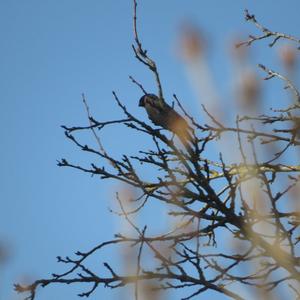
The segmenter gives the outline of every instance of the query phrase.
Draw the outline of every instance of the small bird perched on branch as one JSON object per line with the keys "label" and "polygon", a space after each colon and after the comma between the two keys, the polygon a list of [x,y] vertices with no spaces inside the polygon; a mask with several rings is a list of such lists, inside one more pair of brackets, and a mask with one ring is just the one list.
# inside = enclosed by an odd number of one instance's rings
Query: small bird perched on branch
{"label": "small bird perched on branch", "polygon": [[162,99],[153,94],[146,94],[140,98],[139,103],[139,107],[144,107],[147,113],[149,118],[155,125],[160,126],[176,134],[184,146],[189,146],[189,142],[192,142],[193,140],[191,133],[191,129],[188,124],[186,120],[181,116],[170,106]]}

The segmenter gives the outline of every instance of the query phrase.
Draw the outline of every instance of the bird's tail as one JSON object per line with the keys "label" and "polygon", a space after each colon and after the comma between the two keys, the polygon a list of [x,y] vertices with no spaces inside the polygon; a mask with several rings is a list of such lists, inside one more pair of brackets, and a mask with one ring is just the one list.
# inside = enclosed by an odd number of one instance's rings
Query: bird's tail
{"label": "bird's tail", "polygon": [[185,123],[186,124],[181,124],[180,123],[176,124],[176,127],[172,128],[175,130],[172,130],[176,135],[179,139],[183,145],[187,150],[191,156],[194,156],[195,152],[193,145],[195,145],[195,138],[193,134],[192,129]]}

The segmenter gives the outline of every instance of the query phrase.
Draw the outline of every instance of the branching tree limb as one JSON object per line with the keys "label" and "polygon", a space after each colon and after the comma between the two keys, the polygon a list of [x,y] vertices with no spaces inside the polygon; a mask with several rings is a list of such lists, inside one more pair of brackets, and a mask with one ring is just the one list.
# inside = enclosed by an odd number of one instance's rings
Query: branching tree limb
{"label": "branching tree limb", "polygon": [[[79,149],[97,156],[103,165],[89,164],[84,166],[62,159],[58,161],[58,166],[72,168],[105,179],[117,181],[136,191],[126,202],[118,192],[116,197],[120,210],[116,212],[132,230],[128,234],[118,233],[113,240],[102,243],[85,253],[77,251],[74,258],[58,256],[58,261],[66,265],[66,271],[61,274],[52,274],[52,278],[38,280],[30,285],[15,284],[16,291],[30,293],[26,299],[34,300],[38,286],[44,287],[53,284],[69,284],[90,283],[90,289],[78,296],[89,297],[100,286],[118,288],[128,285],[133,285],[136,300],[142,292],[144,299],[155,299],[146,291],[158,291],[184,289],[187,295],[184,299],[191,299],[209,290],[217,292],[233,299],[245,299],[239,292],[240,287],[248,287],[269,298],[270,292],[284,286],[299,297],[300,262],[298,245],[300,238],[299,232],[300,216],[299,206],[292,207],[285,202],[293,200],[292,192],[299,188],[300,165],[293,155],[299,151],[299,91],[288,78],[260,64],[263,71],[267,73],[267,79],[274,77],[281,79],[294,94],[297,102],[291,106],[263,115],[237,117],[236,126],[226,126],[203,107],[212,124],[201,124],[185,110],[175,94],[175,100],[194,130],[195,145],[192,150],[177,144],[172,134],[155,128],[134,116],[114,91],[112,96],[125,117],[117,120],[101,121],[93,119],[85,98],[83,98],[89,121],[89,126],[63,126],[66,137]],[[106,126],[121,125],[139,133],[152,141],[152,147],[130,156],[124,154],[121,159],[112,156],[101,143],[100,135]],[[105,261],[103,265],[108,277],[86,266],[86,260],[92,256],[101,255],[101,249],[121,245],[133,251],[135,259],[134,268],[123,275]],[[173,220],[172,229],[154,235],[148,227],[142,226],[133,218],[142,211],[150,208],[153,201],[169,207],[165,217]],[[159,97],[163,100],[163,91],[157,65],[142,46],[137,29],[137,1],[133,0],[134,56],[153,73]],[[225,134],[229,134],[241,156],[234,161],[226,162],[220,152],[219,159],[210,159],[208,145],[215,143]],[[250,45],[256,41],[267,38],[273,38],[272,47],[280,38],[299,43],[298,38],[268,30],[257,22],[255,16],[246,11],[246,19],[254,24],[264,34],[258,37],[250,36],[249,40],[238,45]],[[82,142],[77,134],[91,131],[99,146],[95,148]],[[264,158],[260,154],[268,145],[276,145],[277,152]],[[143,93],[147,93],[142,84],[130,76],[131,81],[139,87]],[[145,181],[143,174],[154,168],[156,173]],[[263,126],[245,126],[250,121]],[[153,267],[144,267],[145,262],[150,260]]]}

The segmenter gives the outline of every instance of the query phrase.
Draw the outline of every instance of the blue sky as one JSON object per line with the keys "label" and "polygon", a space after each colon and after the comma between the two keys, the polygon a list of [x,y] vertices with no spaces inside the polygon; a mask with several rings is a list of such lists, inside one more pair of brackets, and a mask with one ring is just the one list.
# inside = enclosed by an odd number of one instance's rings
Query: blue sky
{"label": "blue sky", "polygon": [[[145,88],[150,91],[155,87],[151,74],[134,59],[131,47],[132,40],[132,2],[123,0],[82,1],[76,0],[44,1],[32,0],[23,1],[10,0],[0,0],[0,73],[1,91],[0,130],[2,139],[1,156],[1,181],[0,242],[6,245],[9,255],[6,263],[0,266],[0,299],[20,299],[12,290],[13,283],[27,278],[32,279],[49,276],[51,272],[59,272],[61,266],[56,263],[56,255],[69,255],[78,250],[87,250],[100,242],[111,238],[119,229],[117,220],[107,211],[113,200],[113,191],[119,184],[100,181],[73,170],[61,169],[56,166],[56,160],[62,157],[82,163],[89,163],[89,157],[81,154],[65,138],[60,125],[74,125],[87,124],[84,108],[81,102],[81,92],[85,93],[94,116],[101,121],[121,117],[120,112],[114,103],[111,91],[115,90],[127,106],[140,118],[146,119],[145,113],[136,105],[141,93],[128,79],[128,75],[132,75],[144,84]],[[140,35],[145,47],[158,64],[166,97],[170,99],[173,92],[177,93],[189,109],[195,109],[195,98],[182,64],[175,53],[179,25],[184,21],[190,20],[204,31],[209,40],[211,65],[215,79],[222,91],[230,84],[228,79],[230,59],[226,53],[226,42],[237,33],[255,33],[254,26],[244,21],[243,10],[248,7],[268,28],[300,36],[299,1],[200,1],[156,0],[152,1],[140,1],[138,11]],[[103,142],[116,156],[125,151],[134,152],[136,145],[134,135],[119,134],[116,130],[108,130],[103,137]],[[78,288],[54,286],[39,291],[36,299],[74,299]],[[263,46],[264,42],[254,45],[253,63],[266,62],[272,65],[276,51]],[[100,289],[89,299],[95,299],[101,295],[103,299],[117,299],[110,290]]]}

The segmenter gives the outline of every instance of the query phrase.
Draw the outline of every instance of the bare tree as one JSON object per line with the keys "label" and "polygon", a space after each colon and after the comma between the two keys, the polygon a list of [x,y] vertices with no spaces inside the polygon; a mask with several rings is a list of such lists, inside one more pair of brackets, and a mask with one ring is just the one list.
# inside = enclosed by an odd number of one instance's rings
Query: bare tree
{"label": "bare tree", "polygon": [[[58,257],[58,261],[66,265],[66,272],[54,275],[50,278],[37,280],[29,285],[15,284],[17,292],[29,292],[27,299],[34,300],[37,288],[55,284],[70,284],[89,283],[91,288],[78,296],[88,297],[100,286],[118,288],[133,284],[135,299],[161,299],[164,290],[186,290],[185,299],[190,299],[209,290],[217,292],[234,299],[244,299],[244,289],[259,298],[273,299],[275,290],[281,289],[300,300],[299,275],[300,262],[298,245],[300,213],[297,201],[299,196],[299,150],[300,98],[298,89],[290,79],[261,64],[260,68],[266,75],[265,80],[274,79],[284,82],[284,88],[293,93],[293,102],[278,110],[272,110],[267,114],[237,116],[233,127],[228,125],[203,106],[209,120],[208,124],[201,124],[185,110],[175,94],[174,98],[177,108],[188,121],[192,130],[193,138],[188,145],[183,145],[172,132],[160,130],[137,118],[130,112],[114,91],[113,97],[124,116],[121,120],[99,121],[93,118],[83,94],[89,122],[88,126],[63,127],[67,138],[83,151],[96,155],[103,163],[102,167],[93,163],[88,167],[72,163],[65,159],[59,161],[58,166],[76,169],[104,179],[114,179],[124,184],[126,192],[115,194],[119,207],[119,216],[124,219],[130,229],[127,234],[117,233],[112,240],[104,242],[85,252],[78,251],[74,257]],[[103,146],[99,135],[106,127],[121,125],[148,137],[152,142],[152,149],[138,151],[134,156],[123,155],[121,159],[112,156]],[[123,272],[112,267],[109,261],[103,263],[110,276],[103,276],[84,263],[91,257],[97,255],[103,248],[123,245],[131,254],[130,266]],[[154,235],[148,232],[147,226],[140,227],[135,217],[143,210],[147,210],[153,201],[167,206],[165,218],[173,218],[173,229]],[[157,89],[156,93],[160,100],[165,102],[163,90],[157,65],[142,45],[137,28],[137,1],[133,0],[134,55],[153,74]],[[257,36],[250,35],[248,40],[240,43],[236,47],[245,47],[264,39],[271,39],[270,47],[284,39],[299,47],[300,40],[292,36],[267,29],[256,20],[255,16],[245,10],[245,18],[257,27],[261,34]],[[227,163],[221,150],[217,159],[208,159],[209,147],[218,143],[226,134],[240,155]],[[76,134],[83,131],[92,132],[98,144],[97,148],[82,143]],[[131,76],[131,81],[146,95],[146,88]],[[145,180],[144,176],[150,169],[156,172],[152,180]],[[144,266],[147,260],[153,262]]]}

